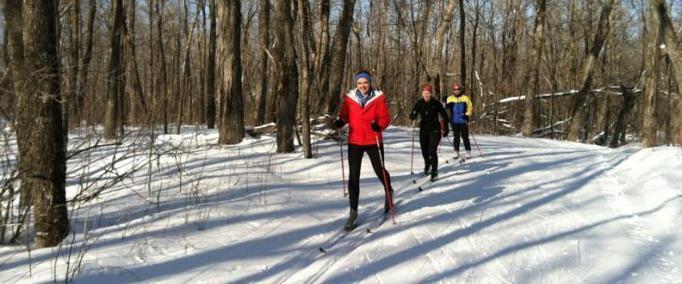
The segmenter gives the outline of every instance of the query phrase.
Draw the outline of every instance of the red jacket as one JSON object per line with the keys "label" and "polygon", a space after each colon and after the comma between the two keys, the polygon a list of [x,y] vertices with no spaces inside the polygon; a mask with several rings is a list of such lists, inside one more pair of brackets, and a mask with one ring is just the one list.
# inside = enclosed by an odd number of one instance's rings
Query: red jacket
{"label": "red jacket", "polygon": [[369,145],[376,145],[375,135],[377,135],[380,142],[383,142],[381,132],[374,132],[371,127],[372,121],[376,121],[382,131],[388,127],[390,123],[390,116],[386,96],[380,91],[374,91],[374,96],[362,107],[360,102],[356,96],[355,88],[344,96],[344,100],[339,117],[349,125],[349,143],[362,146]]}

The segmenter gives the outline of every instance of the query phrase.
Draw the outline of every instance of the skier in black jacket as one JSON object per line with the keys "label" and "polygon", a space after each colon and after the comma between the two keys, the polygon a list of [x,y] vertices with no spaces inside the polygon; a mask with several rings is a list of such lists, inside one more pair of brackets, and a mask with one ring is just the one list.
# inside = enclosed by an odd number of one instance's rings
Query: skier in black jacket
{"label": "skier in black jacket", "polygon": [[421,116],[419,137],[421,150],[425,165],[424,174],[426,175],[431,174],[431,179],[436,180],[438,173],[438,160],[437,151],[441,137],[447,136],[449,132],[448,122],[448,115],[443,106],[440,102],[432,97],[432,86],[425,83],[422,87],[422,98],[416,102],[410,114],[410,119],[414,120],[419,116]]}

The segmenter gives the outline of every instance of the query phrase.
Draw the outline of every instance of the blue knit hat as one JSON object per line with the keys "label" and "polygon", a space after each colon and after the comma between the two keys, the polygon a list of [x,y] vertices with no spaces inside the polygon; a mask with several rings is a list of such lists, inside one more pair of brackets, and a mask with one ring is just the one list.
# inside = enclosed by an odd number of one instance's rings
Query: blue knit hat
{"label": "blue knit hat", "polygon": [[359,79],[363,78],[367,79],[372,85],[373,81],[372,77],[370,73],[366,71],[360,71],[355,75],[355,79],[356,83]]}

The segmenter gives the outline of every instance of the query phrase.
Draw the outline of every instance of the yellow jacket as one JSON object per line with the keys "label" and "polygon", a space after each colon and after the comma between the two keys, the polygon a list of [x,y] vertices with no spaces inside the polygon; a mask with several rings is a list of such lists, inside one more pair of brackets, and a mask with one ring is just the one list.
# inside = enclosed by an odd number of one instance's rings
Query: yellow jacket
{"label": "yellow jacket", "polygon": [[473,107],[470,98],[464,94],[458,97],[451,95],[447,98],[446,105],[446,110],[449,112],[451,121],[449,122],[456,124],[463,124],[468,122],[468,119],[464,119],[465,114],[469,119],[473,114]]}

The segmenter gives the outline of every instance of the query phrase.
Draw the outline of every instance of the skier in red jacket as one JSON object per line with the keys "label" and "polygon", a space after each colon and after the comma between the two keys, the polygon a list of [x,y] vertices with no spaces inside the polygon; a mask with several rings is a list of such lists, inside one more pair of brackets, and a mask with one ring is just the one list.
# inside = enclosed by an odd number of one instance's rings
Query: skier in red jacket
{"label": "skier in red jacket", "polygon": [[[390,196],[386,195],[384,213],[388,213],[390,209],[389,200],[393,194],[388,171],[381,165],[384,155],[383,142],[381,132],[390,125],[390,117],[387,99],[383,92],[372,88],[372,75],[366,71],[362,71],[355,74],[356,87],[345,95],[339,118],[334,123],[337,128],[342,128],[345,124],[349,124],[348,150],[349,170],[349,179],[348,184],[350,204],[350,215],[343,229],[349,231],[357,226],[360,172],[363,155],[366,151],[369,157],[375,173],[384,186],[388,189]],[[380,143],[377,147],[377,138]]]}

